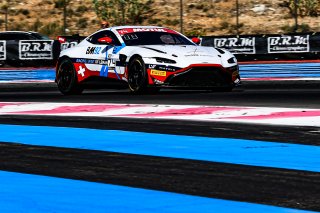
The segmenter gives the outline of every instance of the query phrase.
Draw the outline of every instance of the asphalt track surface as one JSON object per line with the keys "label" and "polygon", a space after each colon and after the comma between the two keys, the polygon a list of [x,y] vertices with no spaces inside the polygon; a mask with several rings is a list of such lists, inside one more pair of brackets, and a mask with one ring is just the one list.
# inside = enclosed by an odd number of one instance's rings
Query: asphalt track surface
{"label": "asphalt track surface", "polygon": [[[58,177],[127,186],[215,198],[307,210],[320,211],[320,173],[316,172],[222,163],[185,159],[152,156],[103,151],[29,145],[2,141],[0,145],[0,170]],[[320,108],[320,81],[288,81],[270,83],[246,82],[240,87],[231,92],[185,91],[164,90],[155,95],[130,95],[127,90],[87,90],[83,95],[73,96],[62,96],[57,90],[54,84],[0,84],[0,102],[72,102],[95,103],[128,103],[197,105],[285,107]],[[11,124],[45,126],[56,126],[119,130],[180,135],[232,138],[320,146],[320,129],[316,127],[278,126],[207,122],[116,118],[78,117],[28,116],[6,115],[1,115],[0,124]]]}

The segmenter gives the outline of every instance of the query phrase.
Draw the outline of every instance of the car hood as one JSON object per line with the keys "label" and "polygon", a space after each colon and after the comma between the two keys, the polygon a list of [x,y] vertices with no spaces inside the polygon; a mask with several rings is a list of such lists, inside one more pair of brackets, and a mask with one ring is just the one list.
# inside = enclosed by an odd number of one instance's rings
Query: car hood
{"label": "car hood", "polygon": [[211,47],[207,47],[192,45],[144,45],[139,47],[161,53],[169,55],[182,56],[188,57],[191,56],[217,56],[218,52],[213,48]]}
{"label": "car hood", "polygon": [[207,47],[192,45],[144,45],[138,47],[142,48],[146,52],[145,57],[147,57],[151,55],[157,57],[162,57],[167,58],[181,62],[184,61],[189,64],[204,63],[222,64],[221,63],[221,58],[224,53],[225,55],[225,52],[220,52],[215,49],[216,48],[211,47]]}

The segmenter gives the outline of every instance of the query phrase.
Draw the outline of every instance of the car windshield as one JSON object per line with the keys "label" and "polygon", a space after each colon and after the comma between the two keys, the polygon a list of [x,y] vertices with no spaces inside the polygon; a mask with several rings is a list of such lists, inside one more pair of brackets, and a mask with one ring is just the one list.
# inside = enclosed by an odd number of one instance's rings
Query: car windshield
{"label": "car windshield", "polygon": [[165,32],[132,32],[134,33],[129,33],[121,35],[124,41],[127,46],[148,45],[194,45],[194,43],[193,43],[184,37],[178,34]]}

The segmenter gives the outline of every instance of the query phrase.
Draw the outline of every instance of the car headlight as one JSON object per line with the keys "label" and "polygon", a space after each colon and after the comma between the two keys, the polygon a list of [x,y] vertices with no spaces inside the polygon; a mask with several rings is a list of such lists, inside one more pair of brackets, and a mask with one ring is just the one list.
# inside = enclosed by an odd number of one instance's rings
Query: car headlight
{"label": "car headlight", "polygon": [[236,61],[237,61],[235,57],[233,57],[227,60],[227,62],[231,64],[236,63]]}
{"label": "car headlight", "polygon": [[175,63],[177,62],[175,60],[167,59],[168,58],[155,57],[156,61],[159,63],[176,64]]}

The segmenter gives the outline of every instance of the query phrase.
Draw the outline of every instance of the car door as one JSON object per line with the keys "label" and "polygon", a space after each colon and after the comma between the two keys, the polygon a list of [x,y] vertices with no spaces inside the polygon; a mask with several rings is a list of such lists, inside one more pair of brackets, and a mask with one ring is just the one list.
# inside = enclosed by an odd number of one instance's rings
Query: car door
{"label": "car door", "polygon": [[96,60],[94,65],[96,70],[100,70],[100,76],[117,78],[120,79],[117,71],[116,70],[116,64],[119,59],[119,57],[116,50],[121,46],[120,42],[114,34],[114,33],[108,30],[104,30],[96,33],[87,39],[87,40],[91,45],[88,46],[86,50],[86,57],[91,58]]}

